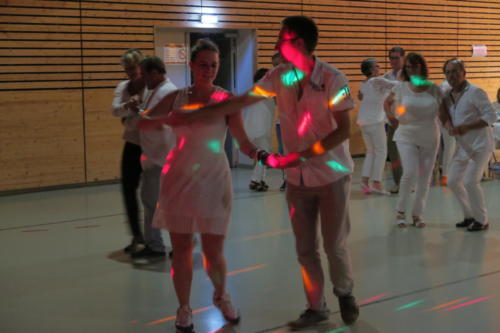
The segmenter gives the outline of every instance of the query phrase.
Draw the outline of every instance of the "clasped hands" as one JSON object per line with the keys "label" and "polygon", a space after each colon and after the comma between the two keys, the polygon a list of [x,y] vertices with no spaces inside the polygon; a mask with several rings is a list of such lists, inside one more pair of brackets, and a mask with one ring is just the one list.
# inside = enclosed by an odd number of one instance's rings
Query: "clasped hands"
{"label": "clasped hands", "polygon": [[256,157],[257,161],[263,164],[273,168],[282,169],[290,168],[298,166],[301,162],[301,155],[297,152],[293,152],[284,156],[277,154],[270,154],[264,150],[257,151]]}
{"label": "clasped hands", "polygon": [[466,134],[469,130],[469,129],[468,125],[461,125],[454,127],[450,127],[449,132],[452,136],[456,136],[458,135],[460,136]]}

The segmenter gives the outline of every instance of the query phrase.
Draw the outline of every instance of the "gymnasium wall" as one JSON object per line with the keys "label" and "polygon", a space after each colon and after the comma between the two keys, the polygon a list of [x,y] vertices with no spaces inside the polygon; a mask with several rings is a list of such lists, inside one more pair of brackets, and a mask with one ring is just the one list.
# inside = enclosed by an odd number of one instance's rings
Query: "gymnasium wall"
{"label": "gymnasium wall", "polygon": [[[303,14],[314,18],[320,27],[320,39],[316,55],[335,65],[349,76],[354,97],[363,78],[359,70],[361,59],[375,56],[381,63],[384,70],[388,70],[386,50],[398,44],[409,50],[421,52],[428,60],[432,81],[442,81],[441,65],[449,57],[459,57],[466,61],[470,81],[484,88],[493,100],[500,83],[500,0],[470,1],[393,0],[367,1],[285,0],[263,1],[99,0],[64,1],[26,0],[0,0],[0,191],[26,189],[112,180],[119,178],[119,162],[122,146],[120,121],[109,114],[114,88],[124,78],[118,58],[129,47],[139,48],[149,55],[154,53],[154,27],[201,27],[198,22],[201,11],[219,15],[219,27],[257,29],[257,59],[259,67],[269,67],[281,19],[289,15]],[[359,131],[355,126],[351,142],[351,154],[362,154],[364,150]],[[471,45],[488,45],[488,57],[471,58]]]}

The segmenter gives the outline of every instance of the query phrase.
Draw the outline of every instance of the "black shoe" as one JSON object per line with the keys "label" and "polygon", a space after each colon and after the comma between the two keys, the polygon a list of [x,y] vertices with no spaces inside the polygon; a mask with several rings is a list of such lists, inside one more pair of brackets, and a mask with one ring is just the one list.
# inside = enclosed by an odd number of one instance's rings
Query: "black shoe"
{"label": "black shoe", "polygon": [[150,248],[151,247],[146,246],[145,248],[139,251],[131,253],[131,257],[134,259],[153,259],[162,258],[166,257],[166,252],[164,251],[155,251]]}
{"label": "black shoe", "polygon": [[356,303],[355,298],[351,295],[347,295],[349,296],[342,296],[338,298],[340,309],[342,319],[346,325],[350,325],[354,323],[357,319],[359,316],[359,308],[357,304]]}
{"label": "black shoe", "polygon": [[288,327],[292,330],[298,330],[314,326],[324,321],[328,320],[329,312],[328,310],[323,311],[319,311],[310,309],[307,310],[301,314],[299,318],[293,321],[287,323]]}
{"label": "black shoe", "polygon": [[176,333],[195,333],[194,329],[194,325],[192,324],[189,326],[185,327],[177,325],[176,326]]}
{"label": "black shoe", "polygon": [[464,228],[468,227],[475,222],[475,219],[473,218],[466,218],[461,222],[456,223],[456,227],[459,228]]}
{"label": "black shoe", "polygon": [[263,181],[261,181],[258,186],[257,185],[256,191],[260,192],[264,192],[268,191],[269,186]]}
{"label": "black shoe", "polygon": [[284,191],[286,190],[286,186],[287,186],[286,180],[284,180],[282,185],[281,185],[279,189],[281,190],[279,191]]}
{"label": "black shoe", "polygon": [[131,253],[137,251],[137,249],[145,244],[143,239],[141,238],[134,237],[131,243],[122,250],[126,253]]}
{"label": "black shoe", "polygon": [[488,229],[489,225],[489,223],[487,223],[483,224],[477,221],[475,221],[467,227],[467,231],[472,231],[470,232],[476,231],[480,231]]}
{"label": "black shoe", "polygon": [[254,191],[258,190],[257,189],[260,185],[260,183],[256,181],[252,180],[249,185],[249,189]]}

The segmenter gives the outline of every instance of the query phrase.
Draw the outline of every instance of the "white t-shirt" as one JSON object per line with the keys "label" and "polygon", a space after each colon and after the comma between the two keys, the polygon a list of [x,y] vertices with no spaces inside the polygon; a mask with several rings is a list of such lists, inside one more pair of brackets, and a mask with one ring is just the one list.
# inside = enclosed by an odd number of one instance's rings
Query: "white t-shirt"
{"label": "white t-shirt", "polygon": [[455,136],[460,149],[458,151],[456,157],[463,159],[468,159],[471,152],[477,152],[493,150],[495,143],[491,125],[496,121],[497,117],[495,112],[489,100],[488,96],[484,90],[467,82],[467,84],[462,93],[455,101],[450,92],[445,96],[445,100],[448,107],[453,126],[458,126],[476,121],[481,119],[489,125],[478,129],[471,130],[460,136]]}
{"label": "white t-shirt", "polygon": [[397,82],[388,80],[382,77],[373,77],[362,83],[360,90],[363,96],[360,108],[358,112],[357,123],[358,125],[363,126],[370,125],[386,121],[384,109],[384,101],[387,94]]}
{"label": "white t-shirt", "polygon": [[396,85],[393,89],[394,96],[395,116],[399,123],[398,127],[393,138],[395,142],[406,142],[429,148],[437,147],[439,140],[439,128],[438,121],[439,109],[442,99],[442,93],[439,87],[433,84],[428,86],[427,90],[420,92],[415,92],[411,90],[409,82],[405,81]]}
{"label": "white t-shirt", "polygon": [[[256,85],[269,92],[275,93],[278,107],[285,154],[303,151],[335,130],[338,126],[332,113],[350,110],[354,107],[354,102],[350,94],[347,77],[333,66],[321,61],[316,56],[314,69],[310,76],[309,82],[303,87],[302,95],[299,99],[300,91],[298,83],[292,83],[286,79],[297,75],[293,65],[289,63],[282,64],[270,70]],[[351,173],[353,169],[353,163],[349,150],[349,140],[346,140],[337,146],[321,155],[313,157],[302,163],[298,167],[286,169],[287,181],[294,185],[299,186],[315,187],[329,184]]]}
{"label": "white t-shirt", "polygon": [[[158,128],[147,130],[139,130],[141,150],[142,148],[141,163],[144,170],[153,166],[163,166],[166,157],[168,153],[176,144],[176,139],[172,129],[166,125],[162,125]],[[163,82],[158,85],[154,90],[147,90],[145,101],[143,105],[143,109],[151,109],[157,104],[166,96],[177,89],[175,85],[167,78]]]}
{"label": "white t-shirt", "polygon": [[266,99],[252,105],[244,109],[244,124],[245,130],[248,135],[249,139],[252,140],[261,137],[272,137],[272,131],[274,120],[274,116],[275,104],[272,99]]}

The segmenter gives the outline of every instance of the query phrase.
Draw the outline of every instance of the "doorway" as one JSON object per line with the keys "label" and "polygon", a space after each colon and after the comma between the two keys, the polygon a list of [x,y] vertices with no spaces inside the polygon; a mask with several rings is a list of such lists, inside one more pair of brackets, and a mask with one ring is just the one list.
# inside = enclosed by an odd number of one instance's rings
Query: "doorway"
{"label": "doorway", "polygon": [[[191,48],[199,38],[208,38],[218,46],[220,51],[220,67],[218,75],[214,83],[235,94],[241,94],[248,90],[253,84],[252,80],[256,65],[256,35],[255,30],[245,29],[215,29],[211,28],[201,29],[156,27],[155,32],[155,54],[165,61],[168,76],[178,88],[186,87],[192,84],[191,72],[188,65]],[[237,151],[229,132],[226,137],[225,150],[231,167],[241,164],[248,164],[246,160],[241,162],[242,156]],[[185,59],[177,61],[166,61],[167,48],[174,49],[184,48]]]}

